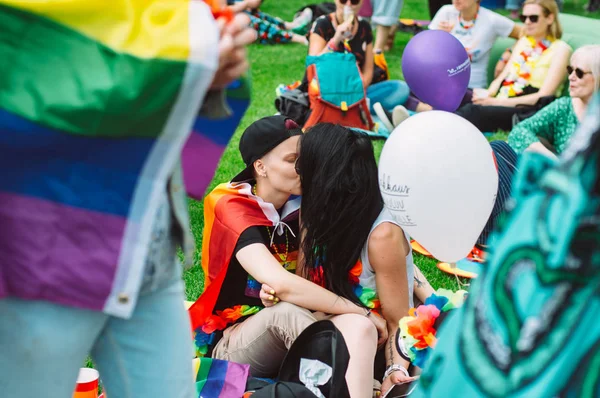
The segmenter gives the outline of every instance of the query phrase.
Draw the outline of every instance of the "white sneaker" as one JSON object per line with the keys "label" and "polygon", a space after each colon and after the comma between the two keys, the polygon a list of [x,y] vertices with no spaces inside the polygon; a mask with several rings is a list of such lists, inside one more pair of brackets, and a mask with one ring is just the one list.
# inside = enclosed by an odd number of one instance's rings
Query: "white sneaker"
{"label": "white sneaker", "polygon": [[392,115],[392,119],[394,127],[396,127],[408,118],[410,117],[410,115],[408,111],[404,106],[400,105],[399,105],[394,108]]}
{"label": "white sneaker", "polygon": [[394,126],[391,119],[388,115],[388,114],[379,102],[378,102],[373,105],[373,108],[377,117],[379,118],[381,122],[388,131],[393,131],[394,127]]}

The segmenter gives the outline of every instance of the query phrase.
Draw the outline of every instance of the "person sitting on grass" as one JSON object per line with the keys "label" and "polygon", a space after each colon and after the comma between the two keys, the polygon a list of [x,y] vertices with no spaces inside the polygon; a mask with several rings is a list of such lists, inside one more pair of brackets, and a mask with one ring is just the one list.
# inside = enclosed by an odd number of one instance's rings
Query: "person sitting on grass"
{"label": "person sitting on grass", "polygon": [[493,81],[484,95],[476,94],[472,103],[467,104],[458,109],[457,114],[470,121],[481,131],[511,130],[513,115],[528,113],[542,107],[553,100],[560,90],[566,76],[566,67],[572,50],[562,39],[562,29],[558,20],[558,8],[555,0],[527,0],[524,5],[522,18],[525,24],[525,35],[516,43],[510,59],[502,73]]}
{"label": "person sitting on grass", "polygon": [[371,390],[373,379],[366,370],[371,369],[376,346],[387,339],[386,322],[357,301],[342,297],[296,274],[302,258],[298,253],[299,224],[297,214],[299,199],[289,199],[301,193],[301,184],[295,168],[298,144],[302,131],[295,122],[282,116],[271,116],[256,121],[244,131],[240,141],[240,151],[247,167],[228,184],[221,184],[205,198],[205,223],[202,261],[208,281],[205,285],[205,291],[189,310],[195,332],[196,345],[199,354],[250,365],[251,375],[258,377],[274,377],[294,340],[309,325],[327,316],[341,332],[350,351],[350,361],[346,377],[351,397],[365,397],[365,382]]}
{"label": "person sitting on grass", "polygon": [[[301,139],[297,169],[302,186],[302,211],[300,256],[304,259],[300,274],[331,291],[337,295],[381,316],[388,322],[389,336],[383,352],[387,366],[387,370],[379,369],[375,375],[371,366],[365,367],[366,363],[373,363],[378,349],[373,335],[360,342],[360,348],[348,344],[351,358],[356,350],[361,349],[363,362],[357,372],[361,373],[360,379],[349,381],[349,385],[355,386],[362,391],[361,397],[368,397],[371,386],[369,380],[383,377],[382,388],[383,394],[395,384],[413,380],[408,371],[409,363],[400,356],[394,343],[398,322],[414,304],[413,294],[423,301],[434,291],[414,265],[409,238],[385,207],[379,186],[378,171],[372,144],[367,135],[338,125],[323,123],[310,128]],[[416,289],[415,280],[420,281]]]}
{"label": "person sitting on grass", "polygon": [[[509,19],[481,6],[479,0],[454,0],[452,5],[445,5],[436,13],[429,26],[429,30],[442,30],[448,32],[458,39],[465,48],[471,62],[471,75],[469,83],[469,89],[463,101],[463,105],[472,101],[473,89],[487,88],[487,67],[494,42],[499,38],[504,37],[520,38],[523,29]],[[430,105],[421,102],[412,94],[405,105],[409,110],[418,112],[432,109]]]}
{"label": "person sitting on grass", "polygon": [[529,150],[539,152],[553,158],[564,150],[576,128],[585,115],[588,105],[595,92],[600,89],[600,45],[588,45],[580,48],[573,53],[570,64],[567,68],[569,80],[569,92],[570,96],[558,99],[538,112],[533,116],[516,125],[509,134],[508,141],[512,148],[519,153]]}
{"label": "person sitting on grass", "polygon": [[[314,23],[309,36],[309,55],[315,56],[331,52],[349,52],[355,56],[362,75],[363,85],[366,89],[366,93],[370,103],[370,110],[372,114],[376,114],[384,123],[390,118],[385,115],[384,111],[395,113],[394,122],[388,121],[386,127],[391,131],[393,127],[409,116],[405,109],[401,105],[407,100],[409,93],[408,85],[404,82],[399,80],[388,80],[387,72],[378,69],[381,73],[374,74],[375,66],[374,62],[373,37],[371,26],[367,21],[357,16],[362,4],[362,0],[336,0],[336,11],[332,14],[319,17]],[[344,21],[344,9],[348,5],[352,11],[352,15]],[[302,87],[308,87],[306,80]]]}
{"label": "person sitting on grass", "polygon": [[251,21],[250,26],[258,32],[257,42],[263,44],[274,44],[297,43],[307,45],[309,40],[304,36],[296,33],[292,30],[301,27],[302,22],[306,19],[299,19],[293,22],[287,22],[260,11],[259,8],[263,0],[228,0],[229,7],[235,12],[244,12],[249,16]]}

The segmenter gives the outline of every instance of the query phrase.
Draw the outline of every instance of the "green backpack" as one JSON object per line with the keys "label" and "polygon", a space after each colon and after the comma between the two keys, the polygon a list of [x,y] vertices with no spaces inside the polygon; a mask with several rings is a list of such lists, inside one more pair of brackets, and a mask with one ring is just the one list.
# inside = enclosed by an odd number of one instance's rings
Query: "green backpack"
{"label": "green backpack", "polygon": [[588,115],[559,164],[538,154],[523,155],[513,190],[513,198],[489,244],[492,249],[486,270],[473,286],[465,305],[448,317],[438,333],[438,345],[428,359],[418,387],[412,397],[600,397],[600,186],[599,182],[600,126],[600,95],[590,107]]}

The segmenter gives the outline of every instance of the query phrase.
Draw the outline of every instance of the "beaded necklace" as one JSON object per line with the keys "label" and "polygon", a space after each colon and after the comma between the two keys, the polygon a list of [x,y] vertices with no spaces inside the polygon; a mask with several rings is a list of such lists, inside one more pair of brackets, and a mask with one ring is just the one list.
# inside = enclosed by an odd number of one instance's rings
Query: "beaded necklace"
{"label": "beaded necklace", "polygon": [[[285,233],[286,245],[285,254],[282,255],[278,250],[276,244],[272,243],[271,246],[274,250],[277,256],[281,261],[280,261],[286,270],[289,265],[288,259],[289,249],[289,243],[288,232],[285,228]],[[266,227],[269,237],[270,242],[273,242],[273,237],[271,229],[268,227]],[[257,197],[257,190],[255,184],[252,189],[252,193]]]}
{"label": "beaded necklace", "polygon": [[526,43],[523,49],[514,60],[510,66],[509,73],[503,82],[497,97],[502,98],[509,98],[521,95],[524,93],[526,87],[529,86],[532,74],[536,67],[537,63],[545,52],[552,44],[554,38],[548,37],[539,41],[530,36],[525,37]]}
{"label": "beaded necklace", "polygon": [[466,24],[468,23],[462,19],[459,12],[458,20],[459,24],[463,29],[468,30],[474,27],[478,16],[479,10],[479,6],[478,4],[476,13],[473,19],[470,23]]}

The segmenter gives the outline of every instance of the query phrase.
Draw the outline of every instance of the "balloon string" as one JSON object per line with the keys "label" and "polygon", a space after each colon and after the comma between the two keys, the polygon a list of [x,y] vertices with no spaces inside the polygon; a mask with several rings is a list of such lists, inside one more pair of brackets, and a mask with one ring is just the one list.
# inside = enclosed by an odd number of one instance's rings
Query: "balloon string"
{"label": "balloon string", "polygon": [[[461,282],[460,278],[454,273],[458,287],[459,291],[462,287],[466,287],[470,286],[470,283],[465,283]],[[454,263],[450,263],[451,270],[452,269],[456,269],[456,263],[452,262]]]}

